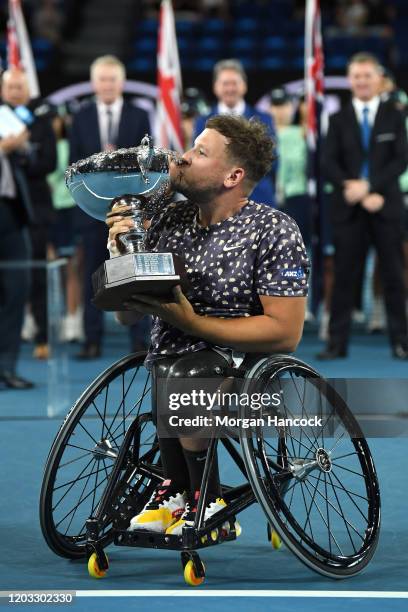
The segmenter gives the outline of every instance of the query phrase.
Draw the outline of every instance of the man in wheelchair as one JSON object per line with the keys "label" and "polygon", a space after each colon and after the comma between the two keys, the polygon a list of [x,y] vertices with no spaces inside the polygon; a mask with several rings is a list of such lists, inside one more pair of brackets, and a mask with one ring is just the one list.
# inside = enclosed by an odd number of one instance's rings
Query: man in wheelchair
{"label": "man in wheelchair", "polygon": [[[274,145],[263,124],[238,117],[225,115],[211,118],[191,149],[184,154],[180,163],[171,162],[170,173],[172,191],[185,195],[186,200],[174,202],[171,197],[150,222],[147,248],[151,251],[174,253],[184,258],[189,286],[184,294],[180,286],[175,287],[172,301],[139,294],[126,304],[127,310],[117,314],[121,324],[130,325],[145,315],[154,315],[154,324],[146,364],[152,371],[152,395],[153,411],[159,411],[160,381],[174,377],[208,376],[221,372],[224,365],[248,367],[262,354],[294,351],[302,335],[307,289],[308,261],[303,241],[296,223],[287,215],[264,204],[252,201],[249,196],[257,182],[270,170],[274,157]],[[139,514],[132,518],[130,528],[179,535],[184,525],[193,525],[202,480],[209,439],[181,435],[175,438],[159,436],[160,453],[165,479]],[[208,495],[204,521],[226,506],[221,494],[217,461],[213,461],[208,481]],[[121,248],[117,236],[132,227],[133,222],[121,214],[127,211],[125,206],[110,213],[107,218],[110,251]]]}

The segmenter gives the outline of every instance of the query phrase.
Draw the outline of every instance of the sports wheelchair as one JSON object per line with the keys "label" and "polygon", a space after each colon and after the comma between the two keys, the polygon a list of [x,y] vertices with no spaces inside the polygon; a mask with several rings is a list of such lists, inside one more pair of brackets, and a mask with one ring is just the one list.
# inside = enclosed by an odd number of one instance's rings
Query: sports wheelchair
{"label": "sports wheelchair", "polygon": [[[156,486],[164,479],[161,467],[158,442],[150,404],[150,376],[143,364],[145,354],[135,353],[120,359],[93,381],[70,410],[54,440],[46,464],[40,499],[40,523],[46,542],[55,554],[71,559],[87,558],[90,576],[102,578],[108,569],[108,559],[104,550],[108,545],[145,547],[180,551],[185,581],[192,586],[203,583],[205,569],[197,551],[238,538],[240,530],[236,515],[257,501],[265,513],[268,537],[273,548],[285,545],[309,568],[327,577],[340,579],[356,575],[369,563],[377,547],[380,525],[380,494],[374,463],[367,443],[357,421],[337,391],[310,366],[292,356],[276,355],[259,359],[248,372],[230,368],[227,376],[240,378],[241,392],[249,394],[259,392],[280,393],[281,400],[277,408],[271,405],[262,408],[263,414],[276,417],[275,424],[267,428],[258,422],[254,426],[230,428],[224,437],[212,437],[209,445],[195,523],[192,527],[184,526],[182,536],[128,530],[130,519],[144,507]],[[206,479],[215,456],[218,443],[222,445],[242,475],[243,483],[237,486],[222,485],[222,494],[227,506],[204,523],[207,489]],[[239,417],[254,417],[253,408],[239,405]],[[301,416],[300,427],[288,426],[285,421],[295,415]],[[317,427],[308,427],[306,423],[311,416],[321,418]]]}

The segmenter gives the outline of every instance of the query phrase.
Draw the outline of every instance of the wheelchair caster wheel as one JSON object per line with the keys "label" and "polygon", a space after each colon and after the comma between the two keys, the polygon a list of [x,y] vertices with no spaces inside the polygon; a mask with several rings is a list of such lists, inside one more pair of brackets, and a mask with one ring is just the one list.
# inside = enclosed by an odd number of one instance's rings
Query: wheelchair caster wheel
{"label": "wheelchair caster wheel", "polygon": [[[99,566],[96,553],[93,553],[90,557],[88,561],[88,571],[90,576],[94,578],[98,579],[102,578],[106,576],[107,570],[101,570]],[[108,560],[107,556],[105,560]]]}
{"label": "wheelchair caster wheel", "polygon": [[218,540],[218,536],[219,534],[218,529],[213,529],[211,532],[210,536],[212,541],[215,542]]}
{"label": "wheelchair caster wheel", "polygon": [[[201,577],[197,577],[195,572],[194,565],[193,561],[190,559],[186,564],[184,568],[184,579],[187,584],[191,586],[197,586],[201,585],[204,581],[205,575]],[[204,563],[203,565],[202,563],[204,571],[205,571]]]}
{"label": "wheelchair caster wheel", "polygon": [[234,526],[235,526],[236,537],[238,537],[240,536],[242,532],[242,528],[238,521],[236,521]]}
{"label": "wheelchair caster wheel", "polygon": [[281,538],[279,536],[275,530],[272,530],[271,537],[271,543],[274,550],[278,550],[281,548],[282,544]]}

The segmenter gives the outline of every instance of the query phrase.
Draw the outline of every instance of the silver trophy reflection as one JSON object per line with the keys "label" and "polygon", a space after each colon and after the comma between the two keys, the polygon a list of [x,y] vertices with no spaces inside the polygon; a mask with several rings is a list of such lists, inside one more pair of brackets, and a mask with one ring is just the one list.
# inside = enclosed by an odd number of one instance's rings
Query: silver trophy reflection
{"label": "silver trophy reflection", "polygon": [[66,173],[66,183],[75,201],[88,215],[105,222],[107,213],[124,204],[130,207],[125,214],[133,219],[135,227],[119,237],[121,255],[106,261],[93,273],[94,305],[105,310],[124,310],[123,304],[129,297],[138,293],[143,293],[170,297],[172,287],[179,283],[185,284],[185,271],[183,261],[172,253],[147,252],[145,245],[147,232],[144,222],[159,210],[166,198],[169,184],[169,162],[170,156],[177,162],[174,152],[153,146],[152,139],[146,135],[139,146],[133,148],[95,154],[70,166]]}

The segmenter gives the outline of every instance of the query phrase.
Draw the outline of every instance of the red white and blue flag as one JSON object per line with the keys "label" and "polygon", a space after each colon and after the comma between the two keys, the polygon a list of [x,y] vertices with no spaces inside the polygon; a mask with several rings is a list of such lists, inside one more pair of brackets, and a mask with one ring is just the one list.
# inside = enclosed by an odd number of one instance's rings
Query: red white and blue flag
{"label": "red white and blue flag", "polygon": [[321,120],[324,98],[324,59],[321,23],[320,0],[306,0],[305,38],[305,88],[307,111],[308,176],[308,191],[312,201],[312,310],[316,312],[322,293],[322,279],[323,259],[321,235],[322,231],[323,197],[323,184],[320,161],[321,153]]}
{"label": "red white and blue flag", "polygon": [[307,111],[307,140],[309,149],[313,151],[317,150],[318,141],[320,137],[320,119],[324,95],[324,60],[321,27],[320,0],[307,0],[306,9],[305,38],[305,88]]}
{"label": "red white and blue flag", "polygon": [[40,92],[37,74],[30,41],[27,30],[20,0],[9,0],[9,18],[7,30],[7,62],[9,68],[16,68],[24,70],[27,76],[31,98],[36,98],[40,96]]}
{"label": "red white and blue flag", "polygon": [[159,145],[179,152],[183,152],[183,139],[181,125],[181,115],[180,104],[182,85],[174,16],[171,0],[162,0],[160,11],[160,17],[158,39],[158,84],[157,123],[156,139]]}

